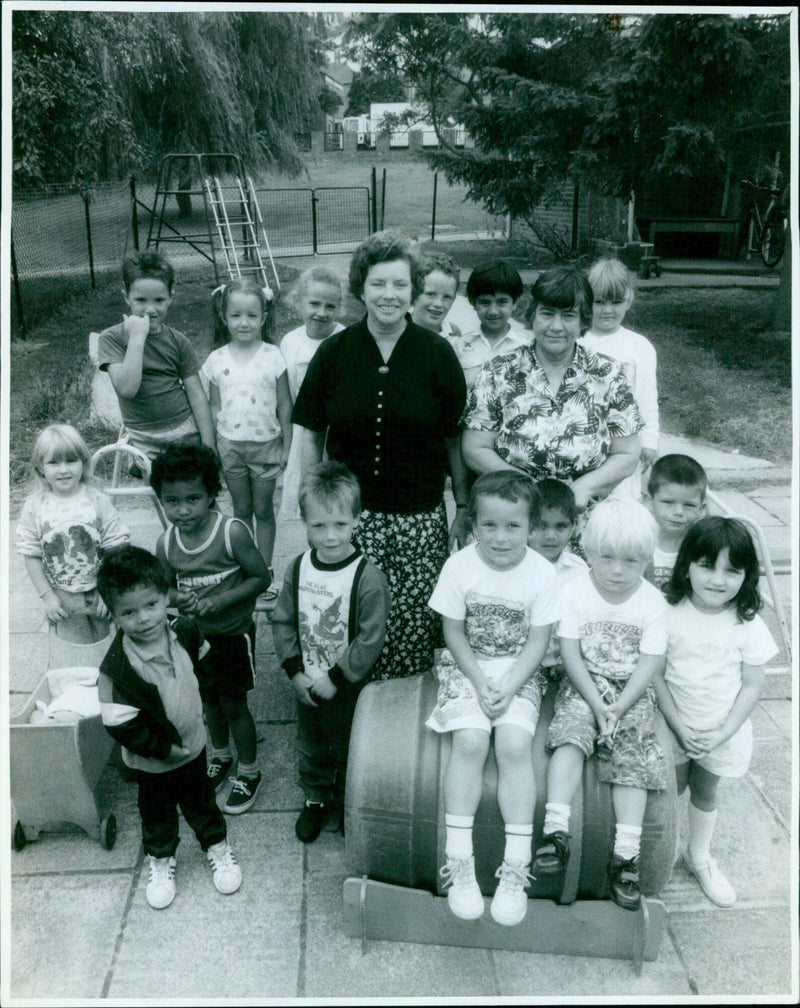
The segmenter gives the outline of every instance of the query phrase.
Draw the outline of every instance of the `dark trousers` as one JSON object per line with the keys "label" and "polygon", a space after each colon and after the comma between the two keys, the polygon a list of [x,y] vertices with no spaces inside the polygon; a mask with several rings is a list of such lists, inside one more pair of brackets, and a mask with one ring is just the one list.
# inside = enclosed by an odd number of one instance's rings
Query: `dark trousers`
{"label": "dark trousers", "polygon": [[215,791],[207,775],[206,753],[205,748],[197,758],[175,769],[157,774],[137,770],[138,792],[138,804],[142,825],[142,839],[145,853],[160,858],[174,856],[179,842],[178,806],[197,837],[203,851],[227,837],[225,818],[216,803]]}
{"label": "dark trousers", "polygon": [[299,775],[305,797],[308,801],[343,804],[345,789],[347,760],[351,726],[356,703],[363,683],[345,683],[331,701],[319,701],[316,708],[308,706],[298,701],[298,730]]}

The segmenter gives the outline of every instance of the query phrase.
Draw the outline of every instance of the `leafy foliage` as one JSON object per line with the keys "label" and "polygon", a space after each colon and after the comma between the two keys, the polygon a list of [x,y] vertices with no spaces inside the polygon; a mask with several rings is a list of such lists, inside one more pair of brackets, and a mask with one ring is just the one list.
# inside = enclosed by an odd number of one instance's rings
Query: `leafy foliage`
{"label": "leafy foliage", "polygon": [[345,116],[356,116],[369,113],[370,103],[397,102],[406,101],[406,91],[402,79],[396,74],[376,73],[368,69],[355,74],[350,88]]}
{"label": "leafy foliage", "polygon": [[292,137],[320,107],[321,38],[316,34],[323,22],[311,15],[279,12],[161,12],[111,13],[98,11],[18,10],[12,15],[14,180],[20,186],[64,179],[65,174],[85,180],[120,177],[135,169],[151,174],[165,152],[230,151],[238,154],[254,170],[273,163],[296,173],[303,167]]}
{"label": "leafy foliage", "polygon": [[[493,213],[511,212],[526,218],[568,178],[585,179],[602,192],[622,197],[667,188],[677,202],[709,204],[706,212],[719,213],[719,192],[753,160],[753,146],[788,146],[789,74],[789,17],[734,17],[727,14],[666,14],[516,13],[360,14],[352,18],[346,35],[352,55],[373,71],[400,74],[417,89],[417,99],[427,104],[442,147],[430,160],[452,180],[469,185],[471,195]],[[461,150],[449,145],[442,129],[447,117],[465,125],[475,139],[475,150]]]}

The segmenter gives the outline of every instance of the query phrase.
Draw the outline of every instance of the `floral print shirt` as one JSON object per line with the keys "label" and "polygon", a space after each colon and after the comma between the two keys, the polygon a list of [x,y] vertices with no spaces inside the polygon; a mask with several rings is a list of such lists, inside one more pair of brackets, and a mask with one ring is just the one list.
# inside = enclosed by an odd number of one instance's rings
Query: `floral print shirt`
{"label": "floral print shirt", "polygon": [[470,393],[462,419],[464,429],[497,432],[494,450],[505,462],[527,472],[535,479],[549,477],[570,481],[599,468],[608,457],[612,438],[635,434],[644,426],[621,365],[606,356],[589,352],[578,343],[559,389],[553,391],[535,352],[535,343],[486,361]]}

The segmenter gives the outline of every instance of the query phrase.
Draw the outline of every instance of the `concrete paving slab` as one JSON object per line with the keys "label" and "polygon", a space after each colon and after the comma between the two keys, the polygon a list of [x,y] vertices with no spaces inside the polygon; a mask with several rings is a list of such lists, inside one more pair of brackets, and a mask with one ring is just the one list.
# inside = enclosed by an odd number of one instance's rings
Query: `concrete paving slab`
{"label": "concrete paving slab", "polygon": [[767,499],[763,505],[750,496],[734,489],[726,488],[719,492],[719,496],[728,507],[733,514],[749,518],[756,523],[763,529],[777,526],[783,529],[788,543],[789,531],[789,525],[772,512]]}
{"label": "concrete paving slab", "polygon": [[306,957],[304,974],[300,978],[299,995],[316,999],[334,996],[347,999],[404,997],[408,998],[498,996],[503,994],[490,951],[377,941],[369,942],[363,955],[360,941],[346,937],[343,928],[343,903],[342,888],[345,875],[320,874],[309,884],[307,900],[307,941],[314,954]]}
{"label": "concrete paving slab", "polygon": [[258,722],[283,722],[296,720],[296,708],[295,695],[289,682],[282,669],[276,669],[274,664],[264,665],[257,654],[256,665],[255,688],[248,695],[248,705],[253,716]]}
{"label": "concrete paving slab", "polygon": [[689,455],[701,464],[705,469],[742,471],[751,469],[766,470],[773,468],[773,464],[765,460],[725,450],[695,439],[669,434],[662,432],[659,438],[659,454],[677,453]]}
{"label": "concrete paving slab", "polygon": [[790,740],[792,736],[793,726],[792,708],[789,700],[770,700],[761,700],[753,715],[759,712],[771,720],[777,732],[782,738]]}
{"label": "concrete paving slab", "polygon": [[[748,776],[750,785],[757,790],[762,799],[771,810],[776,810],[787,827],[791,820],[792,762],[789,756],[790,748],[784,740],[773,742],[764,742],[755,747]],[[775,843],[773,830],[767,829],[768,821],[766,814],[762,817],[746,805],[747,826],[743,820],[740,825],[741,835],[757,835],[764,840],[768,837],[770,843]],[[787,862],[784,867],[782,878],[788,880],[789,867]],[[752,827],[753,833],[747,831]]]}
{"label": "concrete paving slab", "polygon": [[631,998],[657,996],[678,998],[689,993],[688,979],[667,931],[661,943],[658,961],[644,962],[641,975],[637,976],[631,964],[628,960],[548,955],[531,955],[509,952],[494,952],[496,972],[500,979],[501,993],[507,997],[551,998],[559,999],[566,995],[570,997],[602,997]]}
{"label": "concrete paving slab", "polygon": [[9,632],[8,637],[8,686],[11,692],[25,694],[21,697],[12,697],[10,701],[10,712],[12,716],[24,706],[28,694],[32,692],[47,670],[49,649],[48,636],[43,627],[41,632]]}
{"label": "concrete paving slab", "polygon": [[101,997],[131,883],[132,871],[66,874],[59,871],[46,876],[15,878],[11,884],[11,935],[14,951],[11,962],[10,987],[15,998],[39,998],[48,1003],[67,998],[85,1000]]}
{"label": "concrete paving slab", "polygon": [[725,910],[713,907],[706,912],[670,914],[670,925],[691,979],[693,993],[712,998],[719,1004],[729,997],[743,1003],[763,1000],[772,996],[786,998],[791,995],[791,951],[788,908],[752,910],[733,908]]}
{"label": "concrete paving slab", "polygon": [[288,823],[285,815],[258,816],[258,829],[253,829],[254,817],[247,816],[249,823],[229,822],[229,838],[244,875],[241,890],[225,897],[215,890],[207,860],[190,833],[177,851],[176,900],[164,911],[155,911],[145,902],[146,870],[141,871],[126,918],[107,993],[108,998],[186,998],[199,999],[256,997],[261,998],[294,997],[296,990],[303,880],[302,851],[286,847],[283,840]]}

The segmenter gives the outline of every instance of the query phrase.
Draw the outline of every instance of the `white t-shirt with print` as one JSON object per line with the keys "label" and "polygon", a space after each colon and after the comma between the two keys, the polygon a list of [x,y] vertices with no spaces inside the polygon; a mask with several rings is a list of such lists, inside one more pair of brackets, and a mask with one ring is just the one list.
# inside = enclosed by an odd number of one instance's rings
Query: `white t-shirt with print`
{"label": "white t-shirt with print", "polygon": [[509,658],[515,658],[525,646],[531,627],[553,624],[558,620],[559,594],[557,577],[552,564],[528,547],[521,563],[502,572],[489,567],[480,557],[476,543],[472,543],[447,559],[429,603],[435,611],[448,618],[465,622],[465,631],[470,646],[487,674],[492,675],[483,659],[505,659],[500,665],[507,668]]}
{"label": "white t-shirt with print", "polygon": [[742,664],[762,665],[774,657],[778,649],[764,621],[757,615],[750,621],[740,621],[733,607],[714,614],[700,612],[689,599],[683,599],[677,606],[668,606],[666,621],[668,637],[665,680],[684,724],[693,730],[714,729],[723,725],[742,686]]}
{"label": "white t-shirt with print", "polygon": [[647,581],[642,580],[633,595],[624,602],[616,604],[607,602],[596,589],[588,570],[573,580],[563,589],[561,615],[558,632],[559,637],[579,640],[582,657],[590,673],[616,680],[628,680],[635,670],[640,654],[663,655],[666,647],[666,601],[662,593]]}
{"label": "white t-shirt with print", "polygon": [[222,406],[217,421],[217,434],[231,441],[271,442],[281,435],[281,429],[277,419],[277,381],[287,368],[279,347],[262,342],[255,355],[245,364],[239,364],[233,359],[228,344],[213,351],[202,366],[201,376],[206,384],[217,386]]}
{"label": "white t-shirt with print", "polygon": [[[561,553],[553,565],[557,576],[560,591],[575,578],[588,569],[586,562],[580,557],[570,551],[568,546]],[[561,665],[561,652],[557,633],[554,631],[551,635],[549,645],[541,664],[544,668]]]}

